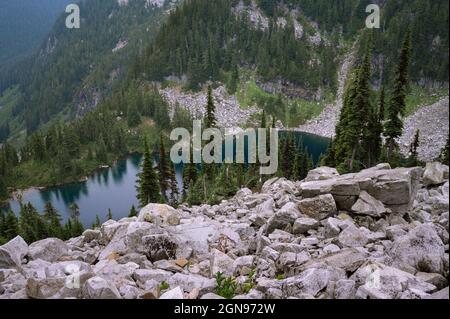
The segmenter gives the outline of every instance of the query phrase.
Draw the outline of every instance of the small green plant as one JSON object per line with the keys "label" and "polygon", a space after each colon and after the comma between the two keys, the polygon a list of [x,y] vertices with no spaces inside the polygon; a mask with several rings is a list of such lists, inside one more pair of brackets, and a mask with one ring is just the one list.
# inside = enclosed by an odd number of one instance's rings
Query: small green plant
{"label": "small green plant", "polygon": [[170,288],[169,284],[167,282],[163,281],[160,285],[160,290],[162,291],[166,290]]}
{"label": "small green plant", "polygon": [[284,274],[280,274],[276,276],[276,279],[279,280],[280,280],[280,281],[285,279],[285,275]]}
{"label": "small green plant", "polygon": [[236,294],[238,287],[238,285],[233,277],[225,277],[223,273],[219,272],[216,275],[216,292],[218,295],[227,299],[232,299]]}
{"label": "small green plant", "polygon": [[248,294],[256,285],[255,284],[254,278],[255,274],[255,270],[251,270],[246,280],[242,286],[241,289],[244,294]]}

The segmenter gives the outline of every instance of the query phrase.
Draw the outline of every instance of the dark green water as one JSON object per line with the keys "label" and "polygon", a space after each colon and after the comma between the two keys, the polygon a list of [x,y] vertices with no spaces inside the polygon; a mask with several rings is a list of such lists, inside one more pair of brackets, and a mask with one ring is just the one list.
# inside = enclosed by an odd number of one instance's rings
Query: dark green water
{"label": "dark green water", "polygon": [[[23,195],[22,200],[25,204],[29,202],[41,212],[42,212],[46,203],[50,201],[60,213],[65,221],[70,213],[69,207],[72,203],[76,203],[80,209],[80,217],[83,224],[88,228],[95,220],[96,213],[100,216],[101,220],[105,220],[109,209],[111,209],[114,218],[119,219],[127,216],[132,205],[138,206],[135,187],[136,177],[140,169],[140,164],[143,156],[137,154],[133,154],[126,158],[117,162],[113,167],[95,172],[86,182],[64,185],[43,190],[32,190],[28,191]],[[326,150],[329,141],[328,139],[305,133],[295,133],[298,139],[302,138],[304,144],[313,156],[315,161],[319,158],[320,154]],[[20,209],[20,204],[16,199],[9,202],[9,207],[17,214]],[[177,178],[180,188],[182,187],[182,168],[180,165],[177,169]]]}

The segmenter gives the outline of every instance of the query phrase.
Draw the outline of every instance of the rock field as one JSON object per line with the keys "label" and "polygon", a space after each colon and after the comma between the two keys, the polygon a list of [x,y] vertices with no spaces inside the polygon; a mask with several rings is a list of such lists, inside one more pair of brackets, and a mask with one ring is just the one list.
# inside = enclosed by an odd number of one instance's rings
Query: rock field
{"label": "rock field", "polygon": [[228,277],[234,277],[237,284],[235,299],[263,299],[280,298],[303,299],[431,299],[448,299],[449,249],[449,167],[437,163],[429,163],[426,168],[411,168],[391,169],[387,163],[353,174],[339,175],[335,169],[323,167],[311,171],[305,180],[295,182],[273,177],[265,183],[260,193],[254,193],[248,189],[242,189],[232,198],[214,206],[187,207],[183,205],[176,209],[166,205],[150,204],[142,209],[138,217],[107,221],[98,229],[86,230],[82,236],[65,241],[50,238],[27,245],[20,236],[0,247],[0,298],[171,299],[222,299],[217,293],[215,275],[219,272]]}

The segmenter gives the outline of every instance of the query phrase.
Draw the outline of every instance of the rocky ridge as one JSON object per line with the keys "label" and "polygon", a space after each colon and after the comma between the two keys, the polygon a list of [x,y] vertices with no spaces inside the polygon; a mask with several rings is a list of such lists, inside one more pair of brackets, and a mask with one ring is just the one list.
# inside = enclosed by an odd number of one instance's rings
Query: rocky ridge
{"label": "rocky ridge", "polygon": [[82,236],[65,241],[51,238],[28,245],[19,236],[0,248],[0,298],[173,299],[222,299],[217,293],[215,275],[219,272],[228,277],[234,276],[238,287],[248,287],[236,290],[236,299],[294,298],[299,299],[353,299],[357,298],[404,299],[449,298],[448,282],[449,266],[448,246],[449,236],[449,167],[437,163],[429,163],[426,168],[407,168],[391,169],[387,163],[353,174],[341,175],[333,168],[321,167],[310,172],[305,180],[294,182],[281,178],[273,178],[264,184],[260,193],[254,193],[248,189],[242,189],[232,198],[214,206],[205,205],[193,207],[181,206],[177,209],[165,205],[151,204],[142,209],[138,217],[110,220],[97,229],[85,231]]}

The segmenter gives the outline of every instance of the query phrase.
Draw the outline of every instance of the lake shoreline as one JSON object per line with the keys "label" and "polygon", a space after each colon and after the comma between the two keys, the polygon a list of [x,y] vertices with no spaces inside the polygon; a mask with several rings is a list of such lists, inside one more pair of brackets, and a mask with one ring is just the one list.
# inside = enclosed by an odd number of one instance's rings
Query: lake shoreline
{"label": "lake shoreline", "polygon": [[66,182],[56,183],[42,186],[31,186],[24,188],[15,189],[11,191],[8,198],[0,201],[0,208],[4,208],[8,207],[11,201],[16,201],[25,194],[31,191],[42,191],[57,187],[68,186],[87,182],[91,176],[100,171],[110,169],[120,161],[125,159],[131,156],[141,154],[141,153],[137,151],[133,151],[114,159],[112,163],[107,165],[106,164],[100,165],[86,175],[83,175],[76,180]]}

